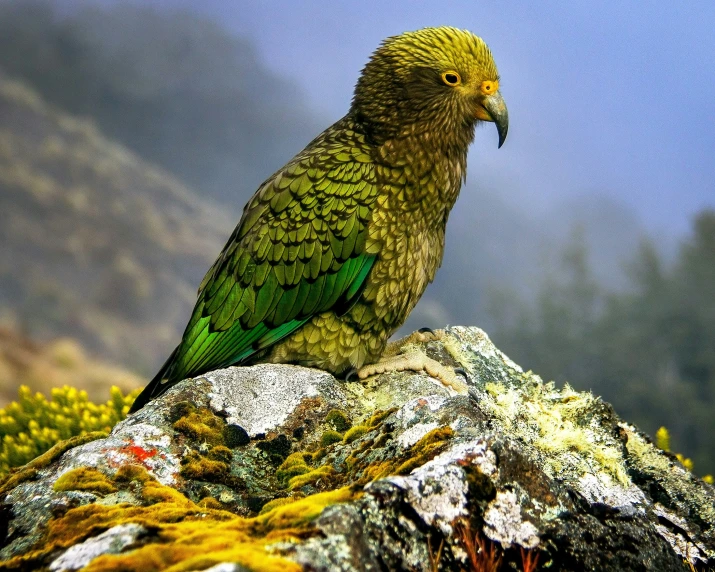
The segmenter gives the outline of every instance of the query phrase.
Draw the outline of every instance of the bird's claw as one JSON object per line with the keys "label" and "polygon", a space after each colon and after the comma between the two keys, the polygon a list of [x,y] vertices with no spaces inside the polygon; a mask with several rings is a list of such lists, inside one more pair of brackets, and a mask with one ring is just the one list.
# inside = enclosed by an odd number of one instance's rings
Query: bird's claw
{"label": "bird's claw", "polygon": [[360,380],[358,373],[358,369],[354,368],[352,368],[346,372],[343,377],[344,381],[349,383],[350,382],[356,382]]}
{"label": "bird's claw", "polygon": [[464,368],[459,367],[454,369],[455,374],[460,375],[468,382],[470,378],[467,372]]}

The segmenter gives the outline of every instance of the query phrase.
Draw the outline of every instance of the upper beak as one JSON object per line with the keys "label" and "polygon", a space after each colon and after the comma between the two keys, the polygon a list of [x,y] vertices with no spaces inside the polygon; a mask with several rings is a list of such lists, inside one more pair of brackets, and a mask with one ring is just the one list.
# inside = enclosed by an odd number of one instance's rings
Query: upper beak
{"label": "upper beak", "polygon": [[508,113],[506,105],[501,95],[498,91],[490,95],[485,96],[480,107],[477,112],[477,117],[482,120],[495,122],[497,128],[499,139],[498,148],[502,146],[506,138],[508,130]]}

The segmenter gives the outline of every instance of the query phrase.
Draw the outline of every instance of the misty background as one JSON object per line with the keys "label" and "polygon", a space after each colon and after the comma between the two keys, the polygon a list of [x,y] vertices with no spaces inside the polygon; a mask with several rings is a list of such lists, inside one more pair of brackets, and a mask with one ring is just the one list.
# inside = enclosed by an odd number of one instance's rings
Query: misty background
{"label": "misty background", "polygon": [[585,3],[379,2],[294,2],[151,0],[136,4],[104,0],[0,1],[0,348],[0,380],[7,403],[22,380],[42,390],[56,378],[16,357],[30,344],[45,348],[63,338],[58,364],[69,363],[66,339],[91,356],[145,377],[153,374],[177,342],[194,303],[196,287],[240,217],[241,209],[260,183],[348,109],[355,80],[371,52],[385,37],[425,26],[450,25],[467,28],[484,37],[494,53],[510,115],[510,135],[500,151],[493,125],[479,129],[470,154],[468,180],[449,220],[444,266],[402,330],[458,324],[481,326],[514,361],[550,380],[593,391],[650,434],[663,424],[671,430],[673,448],[693,458],[697,474],[715,471],[715,128],[714,5],[622,2]]}

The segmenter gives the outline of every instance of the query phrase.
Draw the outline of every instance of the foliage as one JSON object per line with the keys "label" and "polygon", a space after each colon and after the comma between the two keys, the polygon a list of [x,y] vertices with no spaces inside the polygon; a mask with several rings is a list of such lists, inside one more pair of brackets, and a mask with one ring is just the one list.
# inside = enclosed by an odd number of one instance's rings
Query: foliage
{"label": "foliage", "polygon": [[537,301],[531,305],[503,293],[493,309],[498,325],[493,334],[496,343],[518,362],[546,377],[561,382],[568,380],[575,388],[595,390],[615,406],[620,415],[653,434],[663,424],[669,427],[673,442],[691,458],[696,466],[710,472],[715,470],[715,360],[715,233],[715,211],[704,211],[694,220],[692,236],[681,248],[674,264],[666,265],[652,243],[643,243],[630,269],[631,288],[625,292],[605,292],[596,285],[588,264],[588,248],[577,236],[566,250],[561,270],[547,275],[539,290]]}
{"label": "foliage", "polygon": [[0,477],[9,472],[12,468],[24,465],[62,440],[96,431],[110,431],[113,426],[125,417],[131,404],[136,396],[136,391],[125,395],[114,385],[110,390],[110,398],[105,404],[96,404],[89,401],[87,393],[68,386],[52,390],[49,401],[42,393],[34,393],[26,386],[20,386],[18,399],[0,411],[0,437],[2,441],[2,447],[0,451]]}
{"label": "foliage", "polygon": [[[666,429],[668,428],[661,426],[656,433],[655,440],[656,446],[665,451],[670,453],[670,432]],[[692,460],[679,453],[675,454],[675,455],[684,467],[692,472],[694,465]],[[702,477],[705,482],[712,484],[715,482],[714,476],[709,474]]]}

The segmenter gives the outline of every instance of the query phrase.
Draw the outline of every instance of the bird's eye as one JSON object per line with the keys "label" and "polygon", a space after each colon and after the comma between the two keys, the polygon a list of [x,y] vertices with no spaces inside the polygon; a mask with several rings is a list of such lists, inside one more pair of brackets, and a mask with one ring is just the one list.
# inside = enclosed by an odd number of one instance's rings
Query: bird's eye
{"label": "bird's eye", "polygon": [[455,71],[449,71],[442,73],[442,79],[444,82],[446,84],[453,87],[459,85],[461,82],[461,78],[459,74]]}

